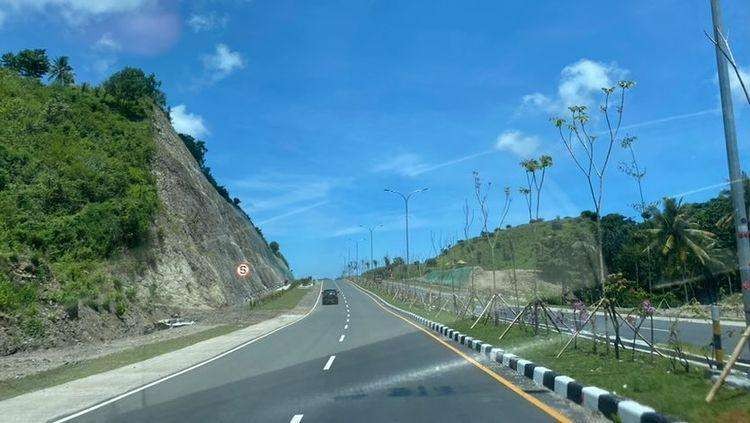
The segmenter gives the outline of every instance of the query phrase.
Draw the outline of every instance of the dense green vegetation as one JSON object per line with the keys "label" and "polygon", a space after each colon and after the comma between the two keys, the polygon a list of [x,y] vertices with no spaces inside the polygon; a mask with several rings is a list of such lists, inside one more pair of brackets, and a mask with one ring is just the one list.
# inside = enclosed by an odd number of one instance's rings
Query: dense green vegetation
{"label": "dense green vegetation", "polygon": [[[102,262],[120,249],[136,246],[147,239],[152,216],[158,206],[155,184],[149,170],[149,162],[154,148],[148,115],[152,103],[143,98],[129,103],[127,113],[123,113],[119,99],[105,91],[60,84],[45,86],[35,77],[19,77],[14,69],[0,69],[0,217],[0,312],[21,315],[29,332],[35,334],[40,330],[35,304],[42,300],[64,304],[72,315],[76,315],[78,302],[82,300],[96,308],[111,307],[118,313],[124,312],[128,301],[124,285],[106,275]],[[133,119],[133,113],[144,117]]]}

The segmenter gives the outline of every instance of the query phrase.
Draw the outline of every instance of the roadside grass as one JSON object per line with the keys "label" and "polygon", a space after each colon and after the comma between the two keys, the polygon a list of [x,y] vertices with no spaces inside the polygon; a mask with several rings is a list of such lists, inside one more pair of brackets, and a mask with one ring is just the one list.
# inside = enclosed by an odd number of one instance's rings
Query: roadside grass
{"label": "roadside grass", "polygon": [[248,307],[254,311],[270,311],[289,310],[294,308],[310,290],[315,288],[301,288],[296,286],[272,295]]}
{"label": "roadside grass", "polygon": [[[492,344],[560,373],[572,377],[586,385],[593,385],[652,407],[662,413],[692,422],[729,422],[750,421],[750,393],[723,386],[712,403],[706,404],[705,398],[711,386],[703,368],[691,365],[687,373],[679,364],[673,369],[670,360],[626,349],[620,352],[621,358],[616,361],[612,345],[607,355],[603,343],[598,343],[596,353],[592,341],[580,339],[570,346],[560,358],[554,358],[570,336],[540,330],[536,336],[532,329],[516,326],[510,329],[502,341],[498,342],[499,335],[507,328],[507,324],[492,325],[480,323],[471,330],[472,320],[459,319],[451,312],[436,313],[414,304],[410,311],[449,326],[458,331]],[[397,300],[381,289],[367,287],[399,308],[408,309],[410,304]]]}
{"label": "roadside grass", "polygon": [[[245,326],[232,324],[217,326],[192,334],[139,346],[96,358],[67,364],[59,367],[16,379],[0,380],[0,401],[26,393],[54,386],[149,359],[159,355],[178,350],[208,339],[227,334]],[[252,306],[247,306],[254,311],[275,311],[280,312],[294,308],[309,290],[295,287],[266,298]]]}

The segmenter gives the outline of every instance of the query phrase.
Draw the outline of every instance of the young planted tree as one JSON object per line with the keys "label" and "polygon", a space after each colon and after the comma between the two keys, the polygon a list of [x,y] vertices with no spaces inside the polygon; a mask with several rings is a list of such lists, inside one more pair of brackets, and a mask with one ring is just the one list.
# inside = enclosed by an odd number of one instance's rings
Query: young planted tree
{"label": "young planted tree", "polygon": [[533,158],[522,161],[520,164],[525,171],[527,186],[522,190],[522,194],[527,195],[527,203],[529,211],[529,220],[532,221],[532,210],[534,202],[534,193],[536,197],[535,214],[535,219],[539,221],[539,214],[541,194],[547,169],[553,165],[553,158],[549,155],[541,155],[538,160]]}
{"label": "young planted tree", "polygon": [[[551,120],[554,126],[558,129],[559,135],[571,158],[584,177],[587,188],[590,194],[596,217],[599,271],[599,282],[603,291],[605,279],[605,270],[602,245],[601,216],[605,176],[612,152],[613,146],[619,139],[619,133],[623,115],[626,92],[634,87],[634,81],[618,81],[618,86],[601,88],[604,95],[603,104],[599,107],[606,125],[603,154],[597,154],[596,147],[600,145],[599,136],[589,130],[588,126],[590,119],[587,106],[583,105],[569,106],[570,117],[566,118],[558,117]],[[617,89],[619,94],[614,114],[610,109],[612,98]]]}

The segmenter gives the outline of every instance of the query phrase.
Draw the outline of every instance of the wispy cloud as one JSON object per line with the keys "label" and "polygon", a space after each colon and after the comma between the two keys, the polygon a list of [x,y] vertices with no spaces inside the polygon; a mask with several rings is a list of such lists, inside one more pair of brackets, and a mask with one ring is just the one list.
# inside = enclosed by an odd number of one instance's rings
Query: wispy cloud
{"label": "wispy cloud", "polygon": [[624,130],[633,129],[666,123],[670,122],[684,119],[688,119],[705,115],[710,114],[714,114],[718,113],[722,110],[718,108],[713,108],[691,113],[674,115],[656,119],[645,121],[620,127]]}
{"label": "wispy cloud", "polygon": [[398,154],[389,159],[384,160],[372,167],[372,172],[386,172],[408,177],[414,177],[436,170],[454,165],[463,162],[482,156],[494,153],[494,150],[486,150],[443,162],[437,163],[427,163],[419,155],[412,153],[406,153]]}
{"label": "wispy cloud", "polygon": [[105,33],[95,42],[93,48],[96,50],[113,52],[111,51],[120,51],[121,47],[120,43],[115,40],[114,39],[111,33]]}
{"label": "wispy cloud", "polygon": [[254,213],[276,211],[290,207],[298,208],[311,202],[327,201],[334,189],[348,185],[350,179],[344,178],[334,178],[311,175],[281,174],[270,174],[239,180],[229,181],[229,185],[238,193],[248,211]]}
{"label": "wispy cloud", "polygon": [[187,21],[188,26],[195,32],[197,33],[225,27],[228,21],[228,17],[225,15],[221,16],[213,12],[203,14],[197,13],[191,14]]}
{"label": "wispy cloud", "polygon": [[313,209],[324,205],[330,202],[326,200],[327,201],[322,201],[312,204],[307,205],[297,208],[288,211],[257,222],[258,225],[266,224],[283,219],[306,212]]}

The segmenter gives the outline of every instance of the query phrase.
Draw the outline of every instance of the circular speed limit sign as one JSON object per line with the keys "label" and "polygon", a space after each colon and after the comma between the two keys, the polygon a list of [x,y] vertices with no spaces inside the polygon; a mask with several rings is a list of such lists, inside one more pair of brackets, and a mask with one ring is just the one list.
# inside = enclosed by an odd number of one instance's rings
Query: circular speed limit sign
{"label": "circular speed limit sign", "polygon": [[250,275],[251,271],[250,265],[244,262],[239,264],[236,268],[236,274],[240,277],[246,277]]}

